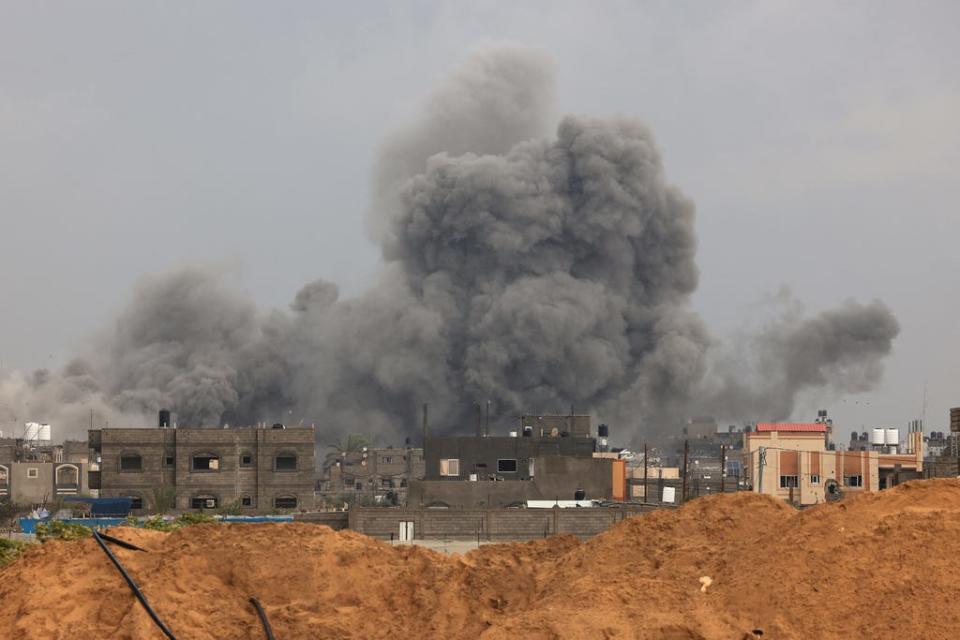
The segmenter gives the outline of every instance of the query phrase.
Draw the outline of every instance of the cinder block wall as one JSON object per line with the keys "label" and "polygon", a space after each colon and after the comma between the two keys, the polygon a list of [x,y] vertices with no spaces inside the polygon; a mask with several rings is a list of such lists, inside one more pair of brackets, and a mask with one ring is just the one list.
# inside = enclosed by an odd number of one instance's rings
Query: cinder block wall
{"label": "cinder block wall", "polygon": [[599,534],[623,519],[640,513],[641,508],[632,506],[613,508],[598,507],[578,509],[481,509],[474,510],[355,508],[349,512],[349,528],[369,536],[388,539],[398,537],[400,521],[414,521],[414,536],[418,539],[470,540],[479,537],[484,540],[527,540],[560,533],[586,538]]}

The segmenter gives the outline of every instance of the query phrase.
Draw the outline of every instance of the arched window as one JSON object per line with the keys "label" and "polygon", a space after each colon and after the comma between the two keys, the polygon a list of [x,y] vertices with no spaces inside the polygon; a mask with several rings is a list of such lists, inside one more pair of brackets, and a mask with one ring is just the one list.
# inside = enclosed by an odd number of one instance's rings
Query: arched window
{"label": "arched window", "polygon": [[298,501],[295,496],[277,496],[274,500],[274,507],[280,509],[294,509],[297,507]]}
{"label": "arched window", "polygon": [[75,486],[79,484],[79,469],[75,466],[71,464],[65,464],[57,467],[55,472],[57,485]]}
{"label": "arched window", "polygon": [[122,453],[119,460],[119,472],[141,472],[143,469],[142,457],[137,453]]}

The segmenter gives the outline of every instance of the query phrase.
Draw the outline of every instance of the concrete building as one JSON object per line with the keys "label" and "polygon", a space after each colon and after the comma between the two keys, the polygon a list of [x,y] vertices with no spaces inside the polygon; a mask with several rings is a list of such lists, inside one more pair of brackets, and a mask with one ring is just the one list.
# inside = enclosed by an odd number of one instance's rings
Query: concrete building
{"label": "concrete building", "polygon": [[357,498],[368,495],[372,502],[380,503],[390,496],[398,503],[404,503],[411,480],[423,479],[425,471],[423,449],[410,447],[398,448],[387,447],[385,448],[364,448],[364,450],[346,453],[329,469],[327,478],[322,484],[322,494],[329,496],[341,496],[345,494]]}
{"label": "concrete building", "polygon": [[60,445],[52,445],[48,441],[20,439],[0,439],[0,500],[10,500],[35,506],[48,504],[66,496],[85,495],[89,489],[87,481],[87,445],[81,441],[67,441]]}
{"label": "concrete building", "polygon": [[488,436],[479,429],[477,435],[464,437],[426,437],[424,449],[425,472],[423,481],[412,481],[407,499],[407,506],[442,506],[469,508],[517,506],[533,500],[610,499],[623,499],[625,488],[625,465],[620,461],[594,456],[597,451],[597,440],[592,433],[590,415],[546,415],[542,416],[521,416],[518,428],[507,436]]}
{"label": "concrete building", "polygon": [[839,496],[845,492],[876,491],[919,476],[923,469],[923,436],[921,432],[908,432],[905,453],[885,453],[878,449],[847,451],[830,449],[830,425],[818,422],[814,423],[759,423],[754,432],[744,433],[743,465],[753,491],[783,498],[799,505],[816,504]]}
{"label": "concrete building", "polygon": [[97,468],[91,472],[91,489],[97,489],[101,497],[132,497],[134,511],[150,512],[155,509],[159,496],[171,493],[175,496],[175,509],[182,510],[216,508],[233,505],[250,512],[266,512],[278,509],[309,509],[314,507],[315,449],[313,426],[292,428],[127,428],[90,430],[89,447],[97,462]]}

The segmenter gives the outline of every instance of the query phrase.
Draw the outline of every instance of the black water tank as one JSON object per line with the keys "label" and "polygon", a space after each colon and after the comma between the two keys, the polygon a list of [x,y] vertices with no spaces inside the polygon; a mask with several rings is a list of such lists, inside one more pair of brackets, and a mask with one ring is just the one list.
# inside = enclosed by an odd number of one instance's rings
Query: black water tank
{"label": "black water tank", "polygon": [[609,428],[607,424],[599,424],[598,427],[598,437],[609,437]]}
{"label": "black water tank", "polygon": [[585,500],[585,491],[582,489],[578,488],[575,492],[574,499],[578,501],[581,501]]}
{"label": "black water tank", "polygon": [[533,430],[532,426],[527,425],[523,427],[523,431],[522,436],[525,437],[532,437]]}
{"label": "black water tank", "polygon": [[161,428],[165,428],[170,427],[170,421],[171,415],[169,410],[165,409],[160,409],[158,413],[158,426]]}

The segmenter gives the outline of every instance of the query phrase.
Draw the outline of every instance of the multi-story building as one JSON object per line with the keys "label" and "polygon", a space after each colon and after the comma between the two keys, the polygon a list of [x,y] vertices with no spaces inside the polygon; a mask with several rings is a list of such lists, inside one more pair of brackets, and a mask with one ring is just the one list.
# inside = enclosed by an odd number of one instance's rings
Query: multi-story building
{"label": "multi-story building", "polygon": [[[473,507],[499,507],[525,504],[528,500],[624,499],[625,467],[623,462],[609,457],[597,457],[598,443],[592,432],[590,416],[582,415],[525,416],[521,416],[518,429],[505,436],[491,436],[478,426],[476,435],[460,437],[426,436],[424,449],[425,467],[424,480],[412,482],[407,505]],[[602,425],[597,436],[602,439],[608,436],[606,425]]]}
{"label": "multi-story building", "polygon": [[880,448],[840,451],[829,446],[829,424],[817,423],[759,423],[754,431],[743,434],[744,442],[743,452],[744,468],[753,491],[780,497],[801,505],[821,503],[844,492],[875,491],[893,486],[902,481],[918,476],[923,470],[923,432],[914,431],[908,433],[904,452],[894,451],[900,448],[899,443]]}
{"label": "multi-story building", "polygon": [[87,477],[87,444],[79,441],[67,441],[60,445],[54,445],[21,439],[0,439],[0,500],[11,500],[18,503],[38,506],[54,502],[60,498],[86,494],[88,490]]}
{"label": "multi-story building", "polygon": [[323,484],[324,493],[329,496],[340,496],[345,494],[357,498],[368,496],[375,502],[381,502],[386,498],[393,496],[397,503],[404,503],[410,481],[424,477],[424,466],[423,449],[410,447],[400,448],[364,448],[360,451],[349,452],[342,454],[338,461],[329,468],[327,480]]}
{"label": "multi-story building", "polygon": [[164,496],[173,496],[175,510],[218,508],[234,505],[245,511],[271,511],[277,509],[309,509],[314,507],[315,447],[313,427],[282,428],[278,425],[274,428],[117,428],[90,430],[89,446],[99,466],[91,474],[91,489],[97,489],[101,497],[132,497],[134,511],[154,511]]}

